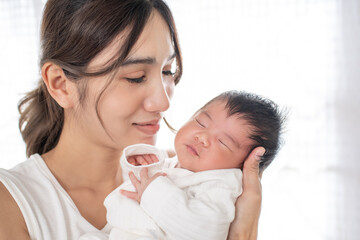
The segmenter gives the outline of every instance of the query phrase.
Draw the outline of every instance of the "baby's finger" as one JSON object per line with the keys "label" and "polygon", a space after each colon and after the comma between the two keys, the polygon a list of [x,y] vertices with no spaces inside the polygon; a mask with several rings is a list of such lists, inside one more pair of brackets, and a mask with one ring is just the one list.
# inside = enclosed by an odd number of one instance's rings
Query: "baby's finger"
{"label": "baby's finger", "polygon": [[148,169],[147,168],[143,168],[140,172],[140,177],[141,181],[144,181],[145,179],[145,181],[149,179],[148,174]]}
{"label": "baby's finger", "polygon": [[152,161],[152,163],[159,162],[159,160],[155,154],[150,154],[150,157]]}
{"label": "baby's finger", "polygon": [[129,163],[136,166],[136,160],[134,156],[131,156],[127,157],[128,164]]}
{"label": "baby's finger", "polygon": [[167,176],[167,174],[165,173],[160,172],[158,173],[157,173],[150,178],[150,181],[152,181],[156,178],[160,176]]}
{"label": "baby's finger", "polygon": [[130,180],[131,181],[133,185],[136,189],[138,191],[139,188],[141,183],[136,177],[133,172],[129,172],[129,176]]}
{"label": "baby's finger", "polygon": [[137,162],[141,165],[148,165],[148,164],[143,155],[137,155],[136,158]]}
{"label": "baby's finger", "polygon": [[125,190],[120,190],[120,193],[125,196],[136,201],[138,201],[138,193]]}
{"label": "baby's finger", "polygon": [[145,159],[145,160],[148,164],[152,164],[153,162],[149,154],[144,154],[146,155],[143,155]]}

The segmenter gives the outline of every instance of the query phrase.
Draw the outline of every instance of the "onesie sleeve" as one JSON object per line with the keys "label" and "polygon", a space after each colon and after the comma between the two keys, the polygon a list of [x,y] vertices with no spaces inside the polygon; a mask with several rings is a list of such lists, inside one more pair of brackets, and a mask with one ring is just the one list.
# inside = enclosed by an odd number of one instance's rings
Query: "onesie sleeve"
{"label": "onesie sleeve", "polygon": [[144,210],[158,225],[166,234],[169,239],[184,239],[201,240],[203,239],[212,240],[226,239],[230,224],[234,218],[235,208],[234,204],[239,193],[234,193],[234,188],[225,183],[211,181],[201,185],[197,191],[193,192],[188,192],[184,191],[175,185],[169,178],[161,176],[154,180],[143,193],[141,202],[141,206]]}
{"label": "onesie sleeve", "polygon": [[[131,145],[127,147],[123,150],[123,154],[121,155],[120,162],[122,170],[122,174],[123,180],[124,182],[129,180],[129,176],[128,175],[130,171],[134,173],[139,180],[139,176],[140,172],[143,168],[147,168],[148,169],[149,177],[153,175],[164,167],[165,159],[167,157],[167,153],[163,150],[159,149],[156,147],[151,145],[145,144],[134,144],[136,145]],[[144,165],[136,166],[133,165],[128,162],[127,157],[134,155],[142,155],[144,154],[152,154],[156,155],[159,161],[148,165]]]}

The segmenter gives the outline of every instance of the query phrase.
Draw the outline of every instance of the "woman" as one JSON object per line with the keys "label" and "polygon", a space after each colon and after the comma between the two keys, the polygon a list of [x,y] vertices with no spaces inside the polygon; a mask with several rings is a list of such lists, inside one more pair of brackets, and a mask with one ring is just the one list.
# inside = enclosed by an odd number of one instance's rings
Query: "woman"
{"label": "woman", "polygon": [[[95,0],[91,1],[49,0],[45,7],[41,30],[42,47],[41,66],[42,78],[38,88],[28,94],[19,104],[21,133],[27,146],[27,154],[30,158],[13,169],[0,171],[0,239],[77,239],[81,234],[92,231],[108,231],[106,224],[106,214],[103,202],[106,196],[115,188],[122,183],[119,159],[123,148],[131,144],[140,143],[155,144],[156,135],[163,112],[169,108],[169,102],[175,86],[181,78],[182,70],[181,53],[179,48],[176,30],[170,10],[162,0]],[[260,213],[261,189],[259,180],[258,161],[264,150],[260,148],[254,150],[246,161],[244,168],[244,192],[238,200],[236,218],[230,230],[229,239],[256,239],[258,218]]]}

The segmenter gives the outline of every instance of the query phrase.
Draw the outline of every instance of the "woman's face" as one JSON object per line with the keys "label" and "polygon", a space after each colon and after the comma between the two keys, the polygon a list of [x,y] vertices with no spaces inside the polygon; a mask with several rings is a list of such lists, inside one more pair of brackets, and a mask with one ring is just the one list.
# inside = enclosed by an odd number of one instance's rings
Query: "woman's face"
{"label": "woman's face", "polygon": [[[121,150],[128,145],[139,143],[155,144],[156,138],[163,112],[169,108],[169,102],[174,89],[174,79],[172,70],[175,63],[175,54],[168,26],[159,13],[154,11],[138,40],[125,61],[113,77],[108,75],[87,80],[87,86],[85,102],[77,112],[77,119],[80,127],[88,140],[94,142],[97,146],[101,145],[114,149]],[[97,56],[90,62],[89,71],[98,70],[104,67],[121,46],[123,33]],[[96,113],[96,105],[102,121],[102,125]]]}

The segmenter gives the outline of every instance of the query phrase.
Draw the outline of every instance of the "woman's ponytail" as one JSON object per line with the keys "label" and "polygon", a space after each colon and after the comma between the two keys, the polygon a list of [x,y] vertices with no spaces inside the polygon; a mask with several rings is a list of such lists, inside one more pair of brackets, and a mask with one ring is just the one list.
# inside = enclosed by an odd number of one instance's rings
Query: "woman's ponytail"
{"label": "woman's ponytail", "polygon": [[20,114],[19,125],[20,131],[26,144],[26,153],[28,157],[35,153],[43,154],[55,147],[58,142],[64,122],[64,111],[50,95],[47,90],[46,86],[42,80],[41,80],[38,87],[32,91],[28,93],[25,97],[21,99],[18,105],[18,109]]}

